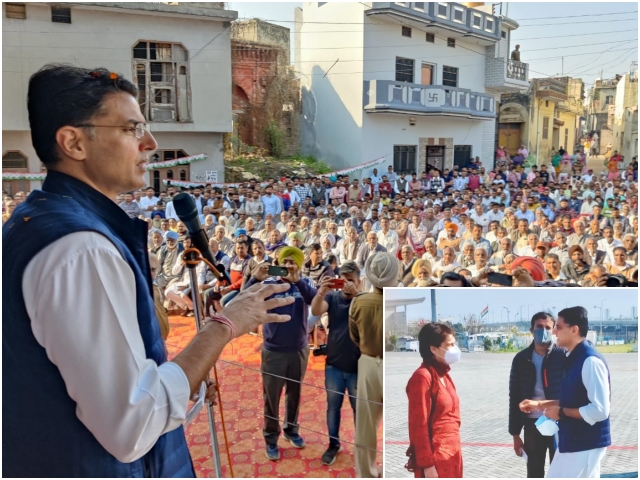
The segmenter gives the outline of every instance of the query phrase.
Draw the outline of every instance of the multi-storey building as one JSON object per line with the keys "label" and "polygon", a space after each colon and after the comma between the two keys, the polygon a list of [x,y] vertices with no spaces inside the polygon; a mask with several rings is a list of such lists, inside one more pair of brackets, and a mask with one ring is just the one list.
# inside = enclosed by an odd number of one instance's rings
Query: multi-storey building
{"label": "multi-storey building", "polygon": [[580,137],[580,122],[584,114],[584,85],[582,80],[568,77],[532,79],[530,89],[525,93],[503,95],[501,99],[499,122],[500,126],[499,144],[507,148],[510,154],[514,155],[520,145],[525,145],[529,151],[535,154],[539,163],[549,162],[551,150],[557,150],[561,147],[572,153]]}
{"label": "multi-storey building", "polygon": [[500,93],[527,89],[527,65],[509,61],[511,31],[517,27],[517,22],[492,14],[492,7],[479,3],[470,4],[421,2],[365,2],[341,3],[321,2],[304,4],[296,13],[294,58],[297,72],[301,75],[303,112],[301,138],[303,152],[317,155],[337,168],[349,168],[384,156],[398,172],[423,172],[429,165],[442,169],[465,163],[472,157],[479,156],[485,165],[492,165],[494,159],[497,103]]}
{"label": "multi-storey building", "polygon": [[619,80],[616,86],[616,91],[614,112],[612,130],[612,149],[616,150],[625,157],[625,163],[629,163],[633,156],[637,156],[638,152],[638,89],[637,62],[631,69],[629,73],[624,74]]}
{"label": "multi-storey building", "polygon": [[[32,190],[41,186],[41,178],[46,174],[31,144],[26,103],[26,97],[29,77],[47,63],[63,63],[90,68],[101,67],[123,74],[139,87],[139,103],[159,146],[154,162],[159,163],[149,173],[148,183],[158,190],[164,188],[162,181],[168,179],[205,183],[208,171],[211,178],[216,171],[218,182],[224,179],[222,134],[232,129],[230,24],[237,16],[236,12],[225,10],[223,3],[183,2],[179,3],[106,2],[102,3],[3,3],[3,191]],[[200,160],[190,163],[194,156]],[[169,161],[169,165],[158,162]]]}

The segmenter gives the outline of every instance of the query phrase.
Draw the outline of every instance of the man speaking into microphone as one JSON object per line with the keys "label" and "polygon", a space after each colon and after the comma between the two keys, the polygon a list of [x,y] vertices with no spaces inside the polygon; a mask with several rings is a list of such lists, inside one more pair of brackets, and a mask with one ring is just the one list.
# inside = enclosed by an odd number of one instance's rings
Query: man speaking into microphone
{"label": "man speaking into microphone", "polygon": [[[292,298],[269,298],[290,288],[287,284],[259,285],[246,290],[202,328],[189,345],[169,363],[155,313],[147,248],[147,223],[131,218],[113,201],[118,194],[144,187],[146,168],[157,145],[138,106],[136,86],[121,76],[106,70],[47,65],[29,79],[28,110],[33,146],[48,172],[41,191],[34,191],[3,227],[3,477],[195,477],[182,426],[190,397],[195,393],[227,343],[235,337],[255,329],[260,323],[289,321],[289,316],[266,313],[294,302]],[[215,389],[210,387],[206,397],[214,399]]]}

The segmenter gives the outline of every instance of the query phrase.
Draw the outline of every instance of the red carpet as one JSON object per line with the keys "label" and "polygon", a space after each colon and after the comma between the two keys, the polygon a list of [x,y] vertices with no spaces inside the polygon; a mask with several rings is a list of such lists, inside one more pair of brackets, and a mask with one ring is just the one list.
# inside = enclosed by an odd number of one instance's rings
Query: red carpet
{"label": "red carpet", "polygon": [[[299,417],[300,433],[308,445],[303,449],[296,449],[280,438],[279,442],[281,459],[274,463],[265,457],[265,443],[262,435],[263,417],[262,385],[260,371],[260,350],[262,342],[260,337],[245,335],[226,347],[217,365],[223,411],[225,419],[234,475],[238,477],[332,477],[355,478],[354,451],[354,438],[355,433],[352,410],[346,397],[343,406],[340,434],[342,450],[334,464],[330,466],[323,465],[320,458],[328,446],[326,419],[326,395],[324,391],[313,386],[324,387],[324,373],[325,357],[315,357],[310,355],[308,368],[305,376]],[[186,434],[197,477],[215,477],[212,457],[207,413],[204,408],[196,419],[187,427]],[[194,318],[171,316],[171,331],[166,343],[170,359],[178,354],[196,334]],[[223,436],[219,408],[216,408],[216,424],[223,476],[231,477],[227,457],[227,450]],[[378,436],[378,451],[382,452],[382,428]],[[284,414],[284,394],[281,400],[280,419]],[[381,467],[382,455],[378,453],[378,463]]]}

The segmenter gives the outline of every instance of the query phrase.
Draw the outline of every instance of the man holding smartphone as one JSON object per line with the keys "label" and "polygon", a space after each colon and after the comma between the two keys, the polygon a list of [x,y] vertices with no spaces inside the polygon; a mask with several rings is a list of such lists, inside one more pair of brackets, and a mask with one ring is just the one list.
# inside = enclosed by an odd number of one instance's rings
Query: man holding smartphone
{"label": "man holding smartphone", "polygon": [[[324,465],[332,465],[335,461],[340,450],[339,432],[344,394],[347,390],[355,421],[357,376],[358,360],[360,356],[360,351],[358,347],[351,339],[349,335],[349,310],[352,300],[360,290],[361,283],[359,266],[354,261],[347,261],[339,269],[340,279],[325,277],[321,280],[319,289],[312,302],[311,315],[318,316],[328,312],[328,324],[327,355],[325,369],[325,386],[327,390],[327,422],[329,437],[329,446],[321,458]],[[345,283],[341,288],[336,284],[338,279]]]}
{"label": "man holding smartphone", "polygon": [[304,259],[303,251],[295,247],[289,246],[281,249],[278,258],[279,266],[284,267],[288,273],[282,276],[269,276],[269,266],[266,262],[260,265],[246,285],[247,288],[256,283],[271,284],[290,284],[289,290],[279,294],[283,297],[293,297],[295,302],[284,307],[291,318],[287,328],[280,328],[274,323],[264,324],[263,329],[264,342],[262,350],[262,361],[261,365],[263,385],[264,405],[264,424],[263,433],[266,444],[266,455],[269,460],[276,461],[280,459],[278,440],[280,434],[279,415],[280,398],[283,390],[286,386],[283,438],[296,448],[305,448],[305,442],[298,432],[298,417],[301,394],[301,385],[307,368],[309,352],[307,325],[308,321],[309,307],[317,293],[312,280],[300,274]]}

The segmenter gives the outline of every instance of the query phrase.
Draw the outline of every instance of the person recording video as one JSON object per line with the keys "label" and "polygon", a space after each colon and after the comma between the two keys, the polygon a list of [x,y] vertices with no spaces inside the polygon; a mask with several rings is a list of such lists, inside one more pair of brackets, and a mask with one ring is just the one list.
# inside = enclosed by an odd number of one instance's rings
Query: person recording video
{"label": "person recording video", "polygon": [[[196,477],[182,427],[188,403],[228,342],[266,322],[274,326],[291,318],[279,310],[293,304],[294,298],[279,295],[290,289],[288,284],[257,285],[240,293],[230,305],[204,325],[188,346],[170,362],[167,358],[155,310],[147,244],[147,223],[127,215],[114,201],[119,194],[142,188],[150,158],[158,146],[139,107],[136,86],[119,74],[101,68],[96,70],[62,65],[46,65],[29,79],[27,106],[33,145],[48,172],[41,190],[33,191],[3,226],[3,410],[3,475],[11,477]],[[215,398],[215,385],[208,386],[207,400]]]}
{"label": "person recording video", "polygon": [[360,267],[353,261],[346,261],[339,269],[340,279],[325,277],[321,280],[318,291],[311,304],[311,315],[319,316],[328,313],[328,332],[327,344],[313,352],[319,351],[327,355],[325,367],[325,386],[327,390],[327,424],[329,436],[329,446],[322,456],[322,462],[326,465],[332,465],[341,449],[339,437],[341,414],[345,390],[348,394],[355,421],[358,360],[360,356],[360,351],[358,347],[351,339],[349,335],[349,310],[352,300],[361,290]]}

